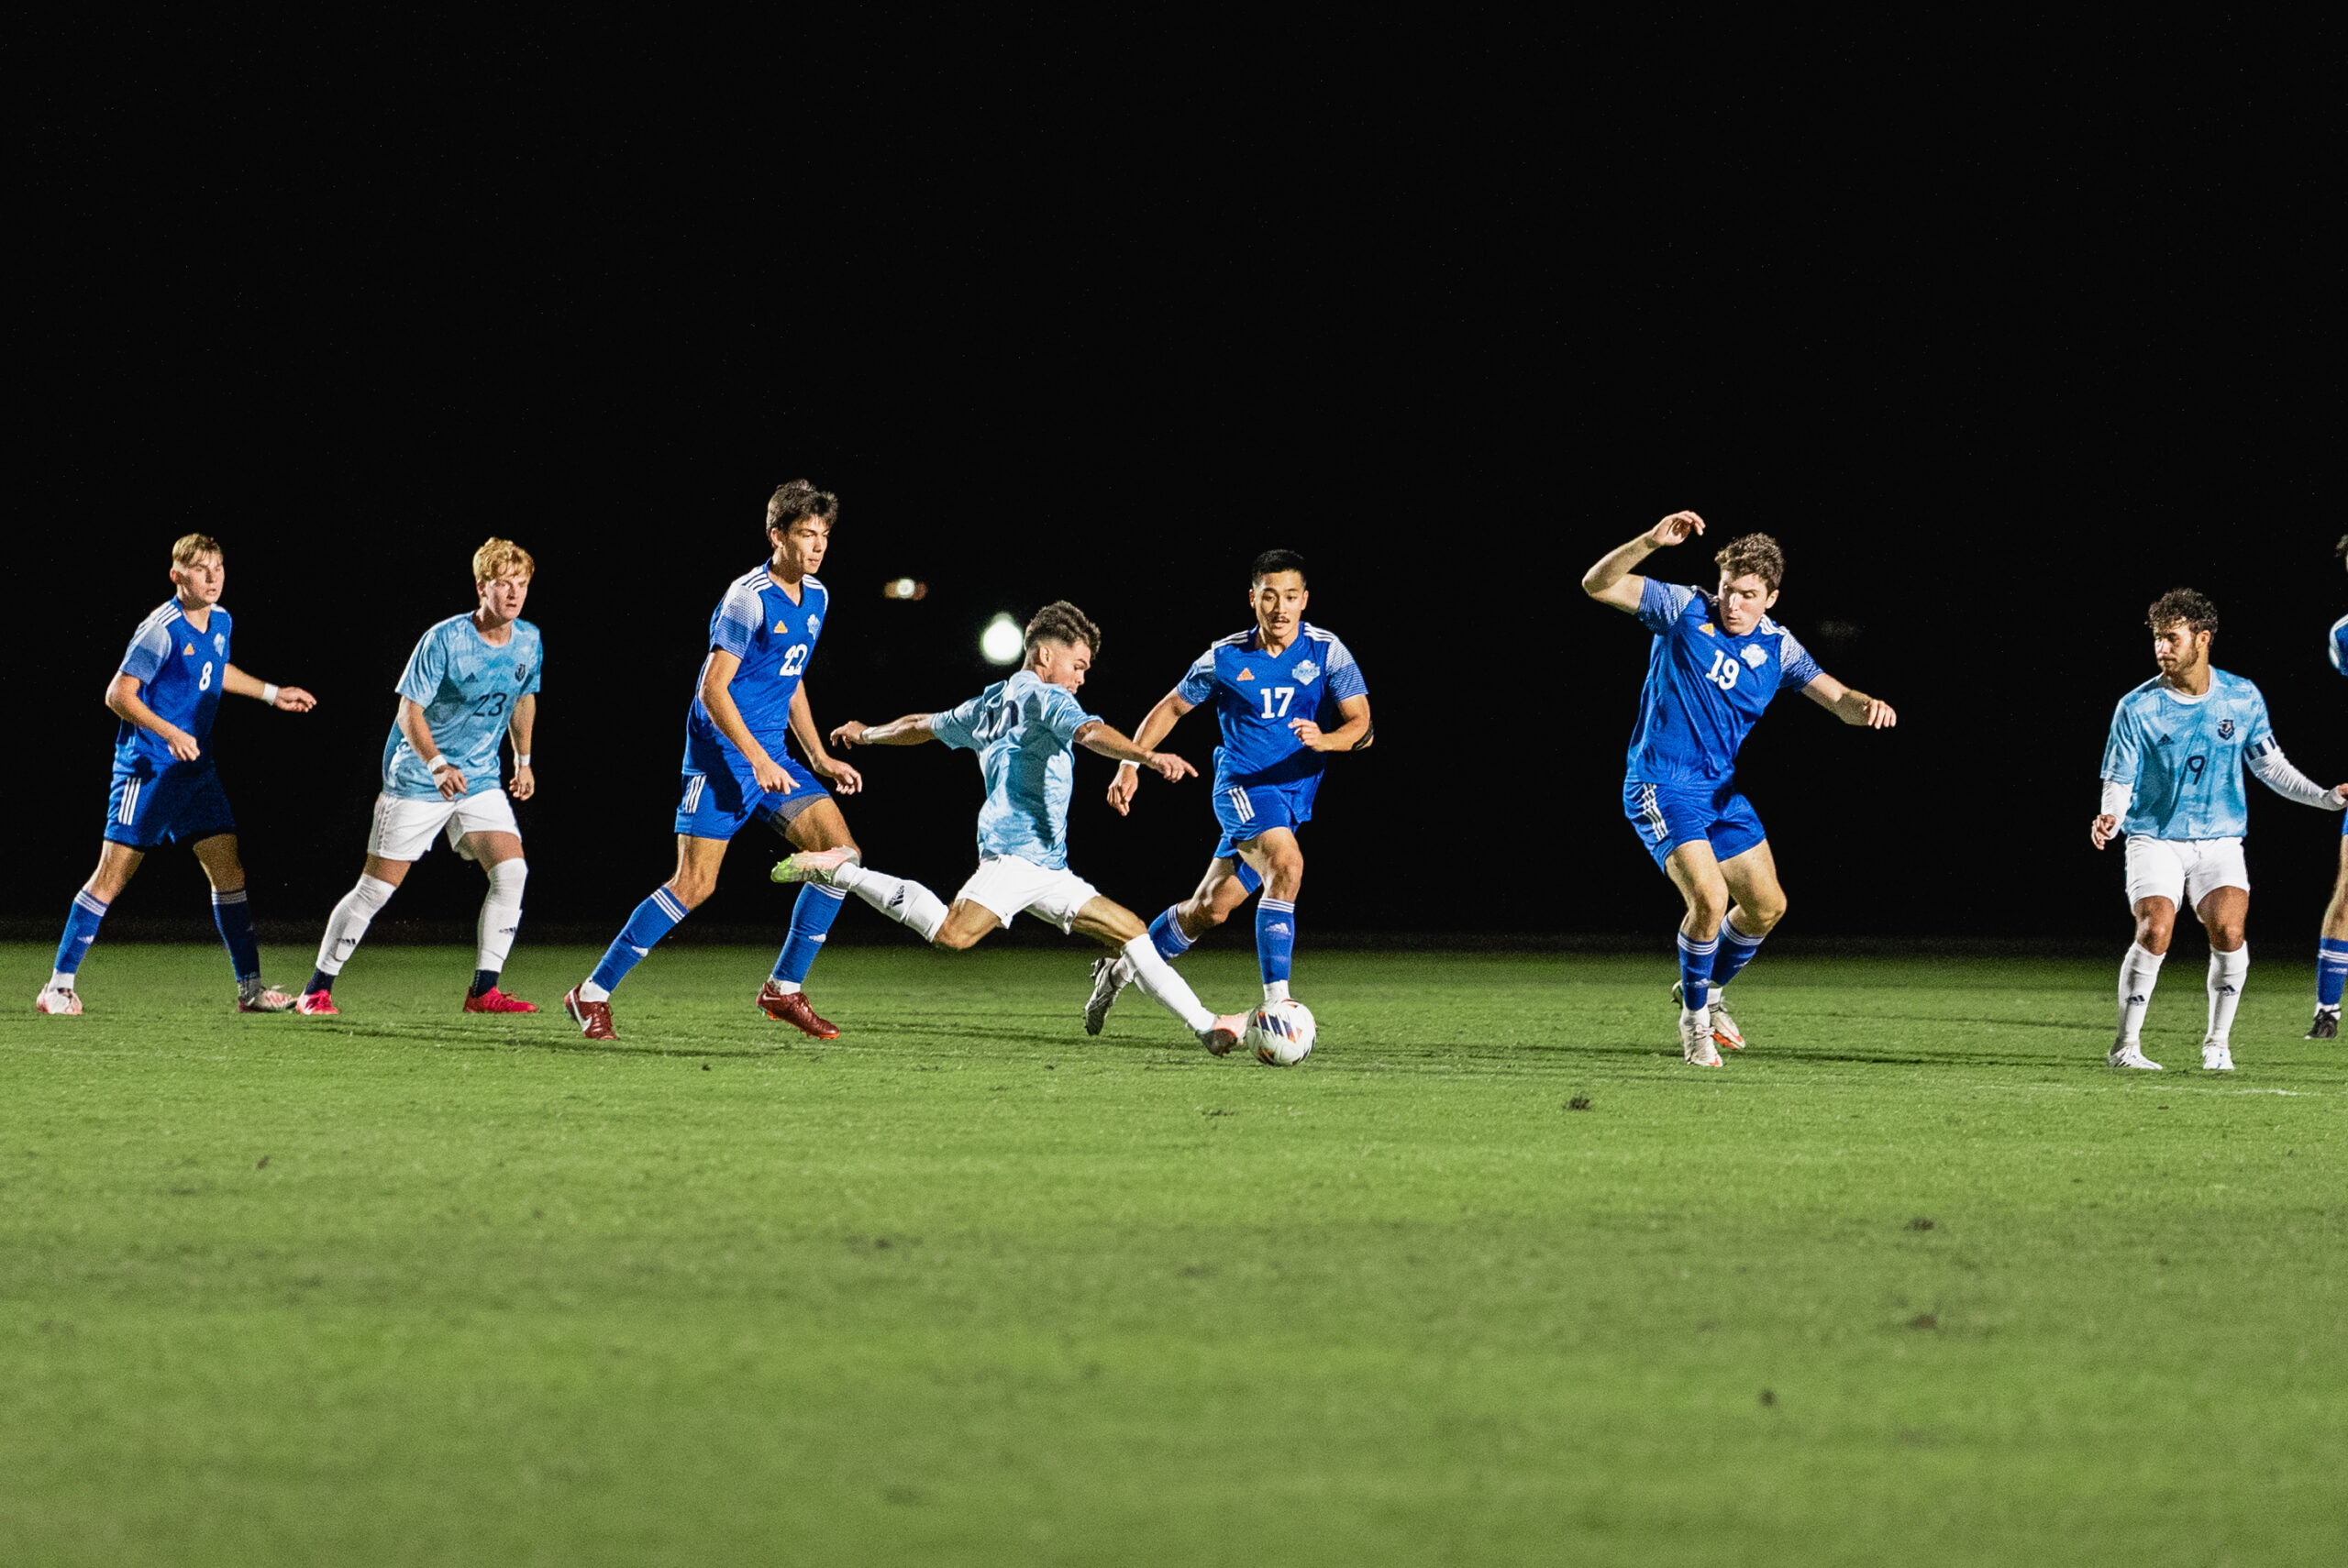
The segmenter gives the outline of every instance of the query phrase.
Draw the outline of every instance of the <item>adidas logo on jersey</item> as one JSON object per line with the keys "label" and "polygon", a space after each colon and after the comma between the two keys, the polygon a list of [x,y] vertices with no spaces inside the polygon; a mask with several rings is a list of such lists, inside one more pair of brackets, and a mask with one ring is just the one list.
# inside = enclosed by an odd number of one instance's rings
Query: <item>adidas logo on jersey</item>
{"label": "adidas logo on jersey", "polygon": [[195,651],[194,642],[189,642],[183,648],[183,657],[193,657]]}
{"label": "adidas logo on jersey", "polygon": [[1714,627],[1710,622],[1700,624],[1699,631],[1704,635],[1715,635]]}
{"label": "adidas logo on jersey", "polygon": [[1256,679],[1251,669],[1243,667],[1235,679],[1238,681],[1252,681]]}

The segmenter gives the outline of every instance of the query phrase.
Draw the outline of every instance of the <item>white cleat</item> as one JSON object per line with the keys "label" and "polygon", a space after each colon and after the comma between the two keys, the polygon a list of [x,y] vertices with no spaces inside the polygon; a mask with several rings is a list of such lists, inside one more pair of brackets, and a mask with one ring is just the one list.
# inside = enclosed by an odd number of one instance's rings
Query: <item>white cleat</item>
{"label": "white cleat", "polygon": [[2152,1061],[2145,1056],[2137,1043],[2122,1042],[2115,1044],[2108,1055],[2108,1065],[2115,1069],[2164,1070],[2161,1064]]}
{"label": "white cleat", "polygon": [[1092,968],[1092,989],[1084,1008],[1083,1020],[1087,1035],[1099,1035],[1105,1024],[1105,1020],[1123,986],[1114,974],[1119,961],[1115,955],[1108,955],[1096,960]]}
{"label": "white cleat", "polygon": [[35,1008],[38,1013],[57,1016],[80,1016],[83,1012],[83,1005],[76,992],[69,988],[45,988],[36,996]]}
{"label": "white cleat", "polygon": [[[1711,1003],[1711,1017],[1713,1041],[1719,1048],[1733,1051],[1742,1051],[1745,1045],[1745,1041],[1734,1021],[1725,1010],[1717,996]],[[1675,1004],[1683,1004],[1683,982],[1675,981],[1670,991]]]}
{"label": "white cleat", "polygon": [[2235,1069],[2228,1043],[2205,1041],[2202,1046],[2202,1067],[2204,1071],[2220,1072],[2230,1072]]}
{"label": "white cleat", "polygon": [[1692,1012],[1683,1010],[1680,1021],[1680,1035],[1683,1046],[1683,1059],[1687,1064],[1716,1068],[1722,1065],[1715,1042],[1709,1011]]}
{"label": "white cleat", "polygon": [[1208,1028],[1199,1032],[1197,1037],[1202,1045],[1210,1055],[1219,1057],[1227,1055],[1244,1036],[1246,1024],[1246,1014],[1217,1016]]}

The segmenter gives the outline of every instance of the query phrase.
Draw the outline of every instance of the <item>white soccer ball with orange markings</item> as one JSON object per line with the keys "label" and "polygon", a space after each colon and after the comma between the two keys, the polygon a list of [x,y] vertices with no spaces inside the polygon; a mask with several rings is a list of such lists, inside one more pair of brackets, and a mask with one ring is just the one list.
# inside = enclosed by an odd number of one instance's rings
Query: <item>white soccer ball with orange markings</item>
{"label": "white soccer ball with orange markings", "polygon": [[1248,1016],[1244,1043],[1262,1064],[1285,1066],[1299,1063],[1312,1052],[1318,1029],[1310,1009],[1291,999],[1261,1005]]}

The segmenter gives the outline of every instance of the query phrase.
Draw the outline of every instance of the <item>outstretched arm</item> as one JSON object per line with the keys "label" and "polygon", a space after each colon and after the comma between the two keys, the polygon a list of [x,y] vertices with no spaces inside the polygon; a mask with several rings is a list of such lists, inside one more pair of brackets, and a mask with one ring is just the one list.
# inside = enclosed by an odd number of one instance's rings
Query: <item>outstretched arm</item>
{"label": "outstretched arm", "polygon": [[305,690],[294,687],[280,687],[266,683],[236,667],[231,663],[223,671],[222,690],[230,694],[255,698],[279,710],[288,712],[307,712],[316,706],[316,699]]}
{"label": "outstretched arm", "polygon": [[[1074,735],[1077,743],[1100,755],[1114,759],[1130,767],[1146,766],[1169,781],[1197,775],[1194,767],[1188,761],[1171,754],[1154,751],[1097,719],[1080,727]],[[1122,767],[1118,777],[1126,777]]]}
{"label": "outstretched arm", "polygon": [[1822,673],[1803,688],[1803,694],[1833,712],[1845,723],[1877,729],[1892,727],[1898,723],[1896,713],[1889,704],[1843,684],[1833,677]]}
{"label": "outstretched arm", "polygon": [[1632,573],[1631,569],[1656,551],[1704,533],[1704,520],[1691,511],[1680,511],[1663,518],[1651,529],[1600,558],[1582,578],[1582,589],[1590,597],[1629,613],[1638,613],[1646,579]]}
{"label": "outstretched arm", "polygon": [[852,719],[836,727],[830,736],[832,744],[847,748],[858,745],[908,745],[921,744],[936,738],[929,727],[933,713],[909,714],[885,724],[871,727]]}
{"label": "outstretched arm", "polygon": [[[1176,723],[1196,704],[1187,701],[1178,690],[1169,691],[1147,713],[1133,738],[1133,744],[1146,753],[1151,751],[1165,738]],[[1138,761],[1128,761],[1120,767],[1108,788],[1107,801],[1122,815],[1129,814],[1130,805],[1138,784]]]}
{"label": "outstretched arm", "polygon": [[2246,757],[2249,767],[2267,787],[2287,799],[2320,809],[2335,811],[2348,809],[2348,784],[2331,790],[2315,783],[2288,762],[2269,734]]}

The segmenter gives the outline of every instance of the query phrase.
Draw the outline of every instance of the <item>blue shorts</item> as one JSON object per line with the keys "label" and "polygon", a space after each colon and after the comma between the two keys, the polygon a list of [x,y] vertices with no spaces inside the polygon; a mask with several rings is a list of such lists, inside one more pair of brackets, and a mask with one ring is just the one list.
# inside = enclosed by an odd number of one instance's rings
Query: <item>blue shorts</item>
{"label": "blue shorts", "polygon": [[1283,784],[1249,786],[1219,785],[1213,793],[1213,808],[1222,834],[1214,854],[1217,858],[1233,858],[1237,846],[1273,828],[1297,829],[1310,820],[1318,778]]}
{"label": "blue shorts", "polygon": [[735,747],[719,737],[698,734],[689,725],[681,798],[675,819],[678,834],[728,841],[753,817],[764,817],[776,832],[813,804],[830,799],[829,790],[796,762],[781,762],[792,787],[783,793],[761,790],[748,762]]}
{"label": "blue shorts", "polygon": [[192,844],[236,830],[233,815],[215,767],[176,766],[149,776],[120,767],[114,772],[104,838],[144,852],[163,844]]}
{"label": "blue shorts", "polygon": [[1726,779],[1718,782],[1650,783],[1631,779],[1624,786],[1624,812],[1660,868],[1676,847],[1700,839],[1709,841],[1716,859],[1724,862],[1765,841],[1767,833],[1749,801]]}

